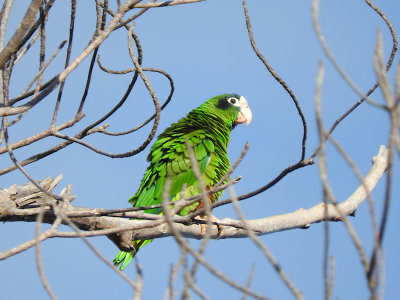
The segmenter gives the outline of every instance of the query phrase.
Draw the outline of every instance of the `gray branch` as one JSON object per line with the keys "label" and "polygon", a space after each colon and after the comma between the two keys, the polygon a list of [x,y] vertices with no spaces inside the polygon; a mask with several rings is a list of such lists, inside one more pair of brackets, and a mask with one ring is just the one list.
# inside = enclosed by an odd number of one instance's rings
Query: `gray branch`
{"label": "gray branch", "polygon": [[[172,232],[164,216],[147,214],[140,211],[125,212],[123,209],[119,210],[91,209],[83,207],[74,206],[69,203],[65,214],[77,227],[83,231],[79,234],[72,232],[53,231],[48,237],[65,237],[94,236],[105,235],[117,245],[121,250],[129,250],[132,239],[151,239],[171,236]],[[311,224],[320,222],[327,219],[331,221],[340,221],[342,216],[353,215],[358,207],[363,203],[382,177],[387,167],[388,150],[382,145],[379,152],[372,160],[373,164],[360,186],[344,201],[335,206],[322,202],[308,209],[302,208],[290,213],[258,219],[247,220],[246,227],[258,235],[263,235],[276,232],[298,228],[309,228]],[[19,221],[30,222],[35,222],[40,211],[44,210],[43,222],[51,224],[55,221],[56,217],[49,204],[55,202],[31,183],[18,186],[14,185],[9,188],[0,190],[0,221],[5,222]],[[248,232],[244,227],[241,221],[230,219],[223,219],[218,222],[211,222],[215,225],[224,226],[223,234],[220,238],[217,226],[211,226],[209,233],[211,238],[217,239],[236,238],[243,238],[248,237]],[[204,238],[197,220],[190,220],[183,216],[175,216],[172,219],[175,223],[173,227],[185,237],[199,239]],[[54,179],[48,177],[38,183],[46,190],[51,191],[61,179],[61,175]],[[61,192],[68,203],[75,198],[65,191],[71,191],[70,185]],[[144,220],[132,220],[128,218],[142,219]]]}

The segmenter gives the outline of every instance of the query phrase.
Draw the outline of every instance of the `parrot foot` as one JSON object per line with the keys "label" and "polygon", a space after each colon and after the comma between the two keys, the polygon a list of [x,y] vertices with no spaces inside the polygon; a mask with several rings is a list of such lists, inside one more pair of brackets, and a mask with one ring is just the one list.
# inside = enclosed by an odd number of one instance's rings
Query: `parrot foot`
{"label": "parrot foot", "polygon": [[[213,222],[219,222],[220,220],[213,215],[209,215],[211,216],[209,217],[205,215],[201,214],[201,215],[195,217],[195,219],[205,221],[211,220],[209,221]],[[200,232],[203,237],[206,235],[207,224],[200,224]],[[218,232],[217,235],[217,239],[221,238],[223,234],[223,226],[221,225],[216,225],[217,227]]]}

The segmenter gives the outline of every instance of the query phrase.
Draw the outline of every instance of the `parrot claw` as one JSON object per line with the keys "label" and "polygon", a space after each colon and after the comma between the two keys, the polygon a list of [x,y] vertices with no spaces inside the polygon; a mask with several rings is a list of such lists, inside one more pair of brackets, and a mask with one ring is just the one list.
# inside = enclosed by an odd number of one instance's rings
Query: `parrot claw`
{"label": "parrot claw", "polygon": [[[210,217],[202,215],[200,215],[195,217],[195,219],[205,221],[211,220],[209,221],[213,222],[219,222],[220,220],[213,215],[210,216]],[[200,224],[200,234],[204,237],[206,234],[207,224]],[[217,227],[218,232],[217,233],[217,239],[221,238],[223,234],[223,226],[221,225],[216,225]]]}

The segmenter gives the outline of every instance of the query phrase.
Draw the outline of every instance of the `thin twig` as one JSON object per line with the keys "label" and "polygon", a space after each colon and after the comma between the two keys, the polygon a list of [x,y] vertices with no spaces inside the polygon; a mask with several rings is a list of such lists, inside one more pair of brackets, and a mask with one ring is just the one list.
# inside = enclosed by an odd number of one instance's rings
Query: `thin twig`
{"label": "thin twig", "polygon": [[[33,143],[43,139],[52,135],[52,130],[50,129],[46,129],[46,130],[19,141],[12,144],[10,144],[10,147],[15,150],[16,149],[27,146]],[[66,129],[71,127],[81,120],[84,116],[83,114],[76,116],[72,119],[56,127],[54,130],[58,131]],[[7,147],[5,146],[0,148],[0,154],[7,152]]]}
{"label": "thin twig", "polygon": [[54,293],[51,288],[49,283],[45,276],[41,252],[40,242],[39,239],[43,217],[43,211],[42,209],[42,213],[39,214],[37,219],[36,226],[36,230],[35,239],[36,245],[35,249],[36,257],[36,262],[39,275],[42,283],[46,291],[51,299],[53,300],[57,299],[56,295]]}
{"label": "thin twig", "polygon": [[132,6],[132,8],[146,8],[161,7],[177,5],[184,4],[189,4],[193,3],[202,2],[206,0],[174,0],[172,1],[157,2],[151,3],[139,3]]}
{"label": "thin twig", "polygon": [[175,279],[181,266],[183,265],[184,261],[186,258],[186,251],[180,247],[181,253],[180,257],[175,266],[172,265],[171,268],[168,285],[168,287],[166,291],[164,299],[167,300],[167,299],[171,299],[171,300],[175,299],[175,295],[173,287],[173,282]]}
{"label": "thin twig", "polygon": [[[325,206],[324,215],[325,213],[324,228],[324,257],[323,268],[324,282],[325,300],[330,300],[332,293],[332,288],[330,284],[329,259],[330,234],[329,227],[328,211],[327,209],[329,201],[327,186],[323,183],[323,197]],[[317,121],[320,138],[322,141],[322,113],[321,109],[322,91],[322,86],[324,75],[324,70],[322,62],[320,62],[319,65],[316,82],[315,102]],[[325,161],[325,144],[323,144],[320,151],[319,155],[319,159],[322,165],[319,169],[320,169],[320,174],[321,180],[326,180],[326,176],[327,176],[324,163]]]}
{"label": "thin twig", "polygon": [[172,217],[170,214],[168,205],[166,204],[169,196],[170,180],[167,180],[163,194],[163,208],[165,219],[168,225],[172,232],[175,239],[179,245],[179,246],[183,248],[189,253],[197,260],[207,269],[212,273],[218,278],[225,282],[229,285],[243,292],[245,292],[257,299],[269,299],[261,295],[257,294],[242,286],[231,280],[231,279],[215,268],[204,259],[202,255],[201,255],[186,243],[183,239],[180,233],[176,229],[174,223],[173,225]]}
{"label": "thin twig", "polygon": [[10,59],[11,55],[17,51],[19,43],[25,33],[31,25],[42,2],[42,0],[33,0],[28,8],[26,13],[17,30],[16,30],[6,46],[0,53],[0,67],[3,67],[6,62]]}
{"label": "thin twig", "polygon": [[363,98],[371,104],[377,107],[385,108],[385,106],[375,102],[367,97],[350,78],[337,61],[327,45],[318,20],[319,4],[319,0],[313,0],[312,5],[312,16],[313,26],[320,44],[321,44],[322,48],[324,52],[335,68],[348,85],[362,98]]}
{"label": "thin twig", "polygon": [[140,300],[142,299],[143,283],[143,274],[140,265],[136,259],[135,265],[136,267],[136,275],[137,273],[136,279],[136,283],[135,287],[133,300]]}
{"label": "thin twig", "polygon": [[300,162],[305,159],[306,146],[307,134],[307,127],[306,120],[296,97],[293,92],[284,80],[277,74],[258,49],[256,45],[252,30],[246,2],[244,1],[242,2],[244,10],[247,29],[250,40],[251,45],[258,58],[262,61],[265,66],[270,73],[279,84],[284,88],[291,98],[296,108],[301,120],[303,127],[303,136],[301,146],[301,155]]}
{"label": "thin twig", "polygon": [[[21,40],[17,48],[18,50],[16,59],[15,64],[22,58],[37,40],[40,35],[40,31],[37,31],[37,28],[40,26],[41,22],[40,16],[35,22],[29,29],[25,35]],[[43,13],[45,17],[45,22],[47,22],[48,17],[50,9],[51,9],[55,1],[56,0],[47,0],[45,4],[44,13]],[[29,41],[28,45],[23,49],[21,48]],[[31,39],[31,38],[35,32],[35,36]]]}
{"label": "thin twig", "polygon": [[[65,60],[64,68],[66,68],[69,64],[72,50],[73,36],[75,19],[76,5],[76,0],[72,0],[71,3],[70,25],[69,37],[68,42],[67,52]],[[60,83],[59,89],[55,106],[50,127],[55,127],[57,117],[61,101],[62,93],[64,88],[65,82],[63,79]]]}
{"label": "thin twig", "polygon": [[[58,151],[66,147],[71,144],[72,144],[72,141],[65,141],[43,152],[34,155],[26,159],[19,162],[21,166],[24,166],[32,163],[37,161]],[[18,168],[14,164],[1,170],[0,171],[0,175],[2,175],[10,172]],[[103,129],[103,128],[108,125],[103,125],[103,126],[96,128],[93,129],[86,133],[86,135],[89,135],[97,132]],[[79,133],[77,136],[80,137]]]}
{"label": "thin twig", "polygon": [[[154,137],[159,123],[160,117],[160,107],[159,102],[157,96],[140,65],[139,61],[135,57],[132,45],[132,37],[135,36],[133,32],[134,26],[131,26],[128,32],[128,45],[129,51],[131,58],[136,70],[135,74],[136,78],[138,73],[142,79],[152,98],[155,108],[155,114],[154,123],[151,131],[147,138],[142,145],[135,149],[125,153],[119,154],[114,154],[106,152],[87,143],[81,140],[80,139],[87,134],[90,129],[94,125],[99,123],[113,113],[118,107],[115,107],[111,112],[101,119],[96,122],[85,129],[79,134],[73,137],[66,136],[58,132],[54,132],[53,135],[64,139],[68,141],[69,143],[74,142],[82,145],[100,154],[110,157],[115,158],[119,158],[132,156],[144,150]],[[123,102],[120,101],[121,106]]]}
{"label": "thin twig", "polygon": [[[66,42],[66,40],[65,40],[60,43],[56,50],[49,59],[43,66],[39,71],[28,85],[23,92],[21,92],[19,96],[17,98],[22,96],[23,95],[27,94],[29,90],[35,81],[42,75],[45,70],[57,55],[64,46]],[[40,91],[42,89],[42,85],[40,85],[39,88]]]}
{"label": "thin twig", "polygon": [[[398,131],[400,123],[397,108],[395,104],[394,97],[391,91],[389,81],[387,75],[387,69],[384,68],[383,57],[383,45],[381,33],[379,31],[374,58],[374,67],[377,78],[382,90],[382,93],[386,102],[386,104],[389,109],[390,121],[391,119],[388,152],[388,164],[386,176],[385,199],[379,230],[379,234],[378,243],[374,246],[374,250],[370,262],[370,268],[368,271],[368,280],[375,284],[374,276],[378,259],[378,253],[381,248],[388,219],[392,193],[393,170],[394,156]],[[372,286],[374,292],[376,293],[377,285]]]}
{"label": "thin twig", "polygon": [[1,52],[4,48],[4,45],[6,30],[7,25],[13,3],[13,0],[5,0],[3,3],[3,5],[0,14],[0,50]]}
{"label": "thin twig", "polygon": [[[396,33],[393,27],[388,18],[384,15],[382,11],[378,8],[369,0],[365,0],[366,3],[384,20],[388,27],[390,31],[393,41],[392,49],[388,61],[386,65],[386,70],[388,71],[392,65],[398,46],[398,42]],[[332,135],[333,132],[340,123],[348,116],[360,105],[364,102],[365,98],[361,98],[354,104],[343,114],[338,118],[330,128],[326,136],[325,140],[321,143],[319,145],[314,151],[310,157],[310,159],[314,159],[317,155],[321,148],[322,143],[325,143],[328,136]],[[375,83],[365,95],[367,97],[371,95],[376,89],[379,85],[379,83]]]}
{"label": "thin twig", "polygon": [[[338,213],[350,236],[357,250],[363,266],[365,272],[367,273],[369,269],[369,263],[364,249],[362,243],[355,230],[351,223],[343,212],[340,208],[340,204],[337,202],[329,182],[327,174],[327,165],[325,153],[325,145],[322,141],[326,139],[327,134],[323,127],[322,116],[322,108],[321,104],[322,100],[321,93],[323,77],[323,66],[320,62],[318,73],[316,87],[315,99],[316,117],[317,121],[318,129],[321,145],[321,150],[318,154],[319,163],[318,166],[321,180],[323,187],[324,194],[327,199],[326,202],[330,202]],[[325,204],[325,216],[328,216],[327,204]],[[365,195],[369,195],[369,190],[368,189],[364,190]],[[361,186],[366,188],[366,182]]]}
{"label": "thin twig", "polygon": [[233,187],[228,188],[230,198],[233,199],[232,203],[234,207],[235,211],[239,218],[250,239],[252,240],[265,256],[272,266],[280,278],[290,291],[296,299],[301,300],[305,298],[299,290],[298,290],[285,273],[274,256],[265,245],[250,228],[247,223],[247,221],[242,212],[238,203],[236,196],[234,192]]}
{"label": "thin twig", "polygon": [[[249,290],[250,289],[253,278],[255,271],[255,266],[256,266],[254,262],[252,265],[251,271],[250,271],[246,286]],[[248,294],[247,293],[244,293],[241,299],[242,300],[246,300],[248,296]]]}
{"label": "thin twig", "polygon": [[[142,68],[142,70],[146,72],[146,71],[159,73],[163,75],[169,80],[171,89],[169,94],[167,98],[160,108],[161,111],[168,105],[172,98],[172,96],[174,92],[174,83],[172,77],[166,72],[160,69],[152,68]],[[108,135],[116,136],[119,135],[124,135],[129,134],[138,130],[146,125],[150,122],[155,118],[156,114],[153,114],[153,115],[141,124],[138,126],[132,129],[125,131],[116,133],[107,131],[105,130],[101,132]],[[105,72],[112,74],[126,74],[132,72],[136,72],[136,69],[134,68],[129,69],[120,71],[111,70],[106,68],[102,65],[100,61],[100,57],[98,55],[97,60],[97,62],[100,68]]]}
{"label": "thin twig", "polygon": [[[201,203],[203,203],[205,210],[205,216],[207,216],[206,230],[205,234],[198,251],[199,255],[203,255],[210,239],[211,216],[211,206],[209,201],[208,193],[201,174],[197,159],[196,159],[194,151],[192,147],[186,139],[185,144],[188,151],[188,155],[191,163],[191,167],[194,174],[196,178],[198,187],[201,192]],[[192,277],[194,277],[198,267],[200,261],[196,260],[194,261],[190,275]],[[204,227],[204,224],[199,225]]]}

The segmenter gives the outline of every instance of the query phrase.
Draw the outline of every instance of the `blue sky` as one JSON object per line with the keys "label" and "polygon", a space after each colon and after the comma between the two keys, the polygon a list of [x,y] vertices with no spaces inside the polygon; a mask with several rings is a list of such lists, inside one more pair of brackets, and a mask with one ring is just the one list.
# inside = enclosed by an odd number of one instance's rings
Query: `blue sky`
{"label": "blue sky", "polygon": [[[176,89],[172,101],[163,112],[158,133],[212,96],[233,91],[245,96],[253,112],[253,121],[248,127],[238,126],[232,133],[228,152],[232,162],[238,157],[246,141],[250,142],[250,151],[233,175],[244,177],[235,188],[237,194],[248,192],[267,183],[300,158],[302,125],[290,97],[270,75],[252,51],[247,34],[241,0],[202,1],[202,3],[150,10],[136,21],[136,32],[141,41],[144,54],[143,66],[163,69],[173,77]],[[247,3],[258,48],[296,95],[308,123],[307,157],[318,145],[314,103],[315,79],[319,60],[324,63],[323,106],[324,125],[328,127],[359,98],[343,81],[323,54],[312,27],[310,1],[259,1],[249,0]],[[135,193],[145,169],[148,149],[131,158],[109,159],[78,145],[72,146],[27,167],[27,171],[36,179],[64,174],[60,187],[72,183],[76,206],[115,208],[127,207],[127,200]],[[382,31],[386,58],[391,48],[391,37],[382,20],[363,1],[322,1],[320,8],[320,25],[330,48],[345,70],[362,91],[367,91],[376,81],[372,65],[377,29]],[[54,239],[45,241],[42,245],[44,267],[51,286],[60,299],[126,299],[132,297],[132,290],[78,239]],[[297,288],[303,292],[306,299],[320,299],[323,295],[323,224],[314,224],[307,230],[294,230],[262,236],[261,240],[267,245]],[[252,265],[256,265],[252,289],[256,292],[275,299],[290,299],[291,295],[262,254],[249,239],[211,241],[204,257],[238,283],[245,284]],[[322,189],[318,175],[318,166],[314,165],[299,170],[287,176],[273,188],[240,204],[248,219],[265,217],[311,207],[322,201]],[[371,159],[388,140],[389,123],[385,112],[364,103],[339,126],[333,134],[365,175],[371,165]],[[342,223],[331,223],[331,253],[336,259],[334,298],[347,299],[364,299],[369,296],[360,260]],[[36,269],[34,248],[0,262],[0,288],[5,299],[45,298],[46,294],[40,283]],[[144,299],[159,299],[164,296],[171,265],[179,258],[179,252],[173,238],[157,239],[139,253],[138,258],[144,273]],[[123,95],[132,75],[117,76],[101,73],[97,67],[84,111],[86,116],[76,128],[68,129],[67,134],[74,134],[107,112]],[[400,209],[398,184],[393,190],[393,200],[385,241],[385,297],[392,300],[398,294],[399,258],[400,245],[398,239],[400,225],[394,213]],[[152,113],[152,102],[142,82],[138,82],[127,104],[109,120],[109,131],[122,131],[137,126]],[[10,128],[10,137],[13,142],[46,129],[50,123],[56,96],[55,92],[27,114],[21,124]],[[328,175],[338,200],[345,200],[359,185],[356,177],[332,146],[328,146]],[[111,35],[98,51],[103,65],[116,70],[133,67],[126,48],[127,39],[126,32],[122,30]],[[58,124],[70,119],[77,109],[85,84],[87,60],[71,74],[66,84]],[[61,41],[68,38],[69,4],[56,0],[47,28],[48,58]],[[85,141],[112,153],[126,152],[140,145],[152,127],[148,125],[136,134],[120,137],[91,135]],[[95,18],[93,1],[78,1],[75,41],[72,57],[76,57],[90,39]],[[196,283],[212,299],[238,299],[242,295],[201,268]],[[33,224],[5,223],[0,226],[1,252],[34,237]],[[10,98],[18,95],[37,70],[36,62],[30,65],[27,57],[14,70]],[[368,208],[364,202],[352,221],[369,254],[373,240]],[[392,22],[396,31],[400,29],[400,2],[391,0],[376,3]],[[60,142],[55,137],[15,152],[20,160]],[[105,237],[97,237],[90,240],[102,254],[112,260],[118,249]],[[161,101],[169,94],[169,82],[158,74],[147,74]],[[28,180],[18,171],[2,176],[2,187],[24,183]],[[20,1],[16,1],[7,34],[10,36],[25,10]],[[383,179],[374,192],[377,214],[381,215],[385,183]],[[237,218],[231,205],[214,209],[214,215],[220,218]],[[46,73],[45,80],[57,74],[64,63],[60,55]],[[9,157],[3,156],[0,160],[1,167],[10,165]],[[371,97],[378,102],[384,101],[379,90]],[[136,277],[133,265],[125,271],[128,276]],[[395,67],[399,62],[397,57],[389,74],[393,80]],[[394,182],[399,180],[397,158]],[[179,290],[182,281],[180,273],[175,286]],[[189,240],[192,246],[197,247],[200,241]],[[37,56],[37,45],[31,53]]]}

